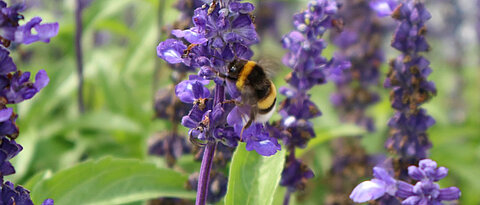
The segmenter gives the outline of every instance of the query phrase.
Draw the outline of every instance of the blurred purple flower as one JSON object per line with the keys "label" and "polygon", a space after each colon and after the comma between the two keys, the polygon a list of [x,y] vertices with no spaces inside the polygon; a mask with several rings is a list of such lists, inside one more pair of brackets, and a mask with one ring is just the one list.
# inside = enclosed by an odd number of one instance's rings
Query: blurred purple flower
{"label": "blurred purple flower", "polygon": [[[351,62],[351,66],[349,70],[343,71],[341,75],[333,79],[336,85],[337,91],[331,96],[331,100],[335,107],[339,111],[340,119],[345,122],[354,123],[366,128],[370,132],[374,131],[373,119],[366,115],[366,109],[371,105],[379,101],[379,95],[372,90],[372,87],[378,86],[380,69],[381,64],[384,60],[384,55],[382,49],[382,38],[384,30],[373,10],[368,6],[369,1],[366,0],[362,1],[345,1],[339,11],[339,15],[342,17],[343,21],[348,22],[343,28],[341,32],[334,33],[332,41],[340,48],[334,55],[337,59],[345,59]],[[372,0],[369,4],[376,3]]]}
{"label": "blurred purple flower", "polygon": [[168,166],[171,167],[175,164],[176,160],[184,154],[190,153],[191,147],[186,140],[186,138],[182,136],[178,136],[173,133],[162,133],[160,134],[156,134],[154,138],[149,139],[149,151],[148,151],[150,155],[164,156],[166,160]]}
{"label": "blurred purple flower", "polygon": [[428,51],[429,47],[425,37],[426,29],[425,22],[431,18],[430,14],[426,9],[423,3],[411,0],[406,0],[397,5],[392,17],[400,22],[394,35],[391,46],[402,52],[402,55],[391,61],[390,65],[390,69],[384,83],[384,87],[392,89],[390,96],[392,107],[397,111],[388,124],[392,128],[391,138],[387,140],[386,147],[405,159],[409,158],[415,159],[412,163],[427,156],[427,151],[431,146],[426,134],[426,130],[436,122],[432,117],[428,116],[425,110],[418,108],[424,103],[428,101],[436,92],[435,84],[427,79],[432,70],[429,66],[430,62],[418,53]]}
{"label": "blurred purple flower", "polygon": [[[226,194],[228,183],[228,179],[225,175],[220,172],[212,172],[210,178],[210,183],[208,189],[207,201],[209,204],[213,204],[219,202]],[[187,187],[188,189],[193,190],[197,190],[198,179],[199,175],[198,172],[196,172],[189,176]]]}
{"label": "blurred purple flower", "polygon": [[308,5],[308,9],[294,15],[293,20],[293,25],[295,29],[284,36],[282,40],[283,47],[288,50],[287,54],[283,57],[283,63],[292,69],[291,73],[287,75],[286,80],[289,86],[280,88],[280,93],[287,97],[280,105],[279,113],[283,118],[271,125],[271,132],[278,138],[282,140],[289,152],[289,156],[282,173],[281,185],[289,188],[285,196],[284,204],[288,204],[291,193],[298,189],[304,189],[307,179],[313,178],[313,172],[304,164],[295,158],[294,151],[296,147],[304,148],[310,139],[316,136],[313,128],[313,124],[310,120],[322,114],[318,107],[310,100],[309,90],[314,86],[327,82],[327,77],[335,78],[351,65],[349,62],[336,58],[328,59],[322,56],[322,52],[326,48],[327,44],[322,38],[324,33],[330,29],[342,27],[336,17],[339,5],[333,0],[311,0]]}
{"label": "blurred purple flower", "polygon": [[[16,32],[15,33],[15,37],[14,41],[18,43],[29,44],[38,41],[49,42],[51,38],[57,35],[58,33],[59,27],[58,23],[51,23],[41,24],[39,23],[43,20],[39,17],[34,17],[26,24],[18,27]],[[35,29],[35,34],[32,34],[32,29]]]}
{"label": "blurred purple flower", "polygon": [[16,204],[29,205],[33,205],[33,203],[31,199],[30,198],[30,192],[26,189],[21,186],[15,186],[12,182],[8,181],[6,181],[3,185],[2,183],[1,192],[1,197],[0,202],[2,202],[2,204],[11,204],[15,205]]}
{"label": "blurred purple flower", "polygon": [[286,165],[283,171],[282,172],[282,177],[280,183],[280,185],[285,186],[289,189],[290,193],[296,190],[302,190],[305,188],[307,180],[314,177],[314,174],[312,170],[305,164],[298,159],[296,159],[292,153],[287,157]]}
{"label": "blurred purple flower", "polygon": [[388,16],[392,14],[394,9],[396,8],[398,4],[398,0],[373,0],[371,1],[370,2],[370,7],[375,11],[376,11],[378,16],[383,17]]}
{"label": "blurred purple flower", "polygon": [[427,204],[443,204],[442,201],[449,201],[456,200],[460,197],[461,193],[459,189],[455,187],[440,189],[438,184],[434,183],[447,176],[448,169],[441,167],[437,168],[437,164],[433,160],[427,159],[419,161],[419,166],[410,166],[408,170],[410,178],[418,181],[414,186],[406,182],[394,179],[391,174],[386,169],[378,167],[374,167],[374,179],[363,182],[356,187],[351,193],[350,198],[355,202],[362,203],[380,198],[386,194],[398,197],[403,200],[402,204],[408,205]]}

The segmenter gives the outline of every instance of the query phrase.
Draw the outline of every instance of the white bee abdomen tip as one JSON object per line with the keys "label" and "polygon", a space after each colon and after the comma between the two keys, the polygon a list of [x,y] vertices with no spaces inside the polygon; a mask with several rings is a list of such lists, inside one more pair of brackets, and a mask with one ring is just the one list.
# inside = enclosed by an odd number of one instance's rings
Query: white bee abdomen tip
{"label": "white bee abdomen tip", "polygon": [[255,122],[259,123],[263,123],[268,122],[270,118],[271,118],[273,114],[276,110],[276,103],[274,106],[268,113],[264,114],[257,113],[257,116],[255,118]]}

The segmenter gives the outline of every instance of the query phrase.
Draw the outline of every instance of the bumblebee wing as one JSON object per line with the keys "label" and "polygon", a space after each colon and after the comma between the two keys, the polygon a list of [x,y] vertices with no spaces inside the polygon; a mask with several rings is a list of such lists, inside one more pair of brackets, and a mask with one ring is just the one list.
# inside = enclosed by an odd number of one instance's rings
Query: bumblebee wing
{"label": "bumblebee wing", "polygon": [[255,87],[251,85],[244,85],[244,87],[241,92],[241,102],[246,105],[253,107],[255,106],[258,100],[255,93]]}
{"label": "bumblebee wing", "polygon": [[279,62],[281,62],[282,61],[273,57],[263,57],[259,60],[258,61],[258,65],[260,65],[263,69],[265,73],[267,76],[267,78],[272,79],[279,73],[280,73],[283,67],[282,66]]}

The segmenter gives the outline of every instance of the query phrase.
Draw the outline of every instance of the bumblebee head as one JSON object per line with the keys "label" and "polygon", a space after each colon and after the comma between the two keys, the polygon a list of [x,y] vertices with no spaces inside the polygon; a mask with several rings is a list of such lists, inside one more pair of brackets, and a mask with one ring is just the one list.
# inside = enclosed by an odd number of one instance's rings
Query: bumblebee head
{"label": "bumblebee head", "polygon": [[227,76],[232,79],[237,79],[243,68],[248,61],[241,59],[236,59],[229,63],[228,67],[228,71]]}

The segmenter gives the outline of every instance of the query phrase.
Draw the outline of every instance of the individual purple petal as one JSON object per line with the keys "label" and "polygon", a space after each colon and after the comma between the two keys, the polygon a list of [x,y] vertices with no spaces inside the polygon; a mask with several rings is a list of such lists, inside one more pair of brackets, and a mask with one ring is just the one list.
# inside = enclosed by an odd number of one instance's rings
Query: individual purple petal
{"label": "individual purple petal", "polygon": [[194,28],[181,31],[183,30],[173,30],[172,33],[174,35],[178,38],[185,38],[189,43],[196,44],[202,44],[206,42],[207,42],[207,40],[202,33],[199,32],[198,29]]}
{"label": "individual purple petal", "polygon": [[45,70],[40,70],[36,75],[35,77],[35,81],[34,86],[38,91],[47,86],[49,82],[49,78]]}
{"label": "individual purple petal", "polygon": [[13,112],[13,109],[11,108],[5,108],[1,110],[0,111],[0,122],[3,122],[10,119]]}
{"label": "individual purple petal", "polygon": [[384,182],[380,180],[372,180],[370,181],[365,181],[356,186],[352,192],[349,197],[355,202],[358,203],[363,203],[368,201],[377,199],[385,195],[386,191],[386,187]]}
{"label": "individual purple petal", "polygon": [[397,184],[397,190],[394,195],[401,198],[407,198],[415,195],[413,190],[414,188],[414,186],[408,183],[402,181],[398,181]]}
{"label": "individual purple petal", "polygon": [[0,46],[0,75],[5,75],[9,73],[14,72],[17,70],[16,66],[11,57],[9,56],[10,52],[2,46]]}
{"label": "individual purple petal", "polygon": [[381,180],[387,184],[385,185],[391,185],[396,183],[395,179],[392,176],[385,168],[379,167],[374,167],[373,170],[373,176],[378,179]]}
{"label": "individual purple petal", "polygon": [[[16,32],[15,33],[15,42],[20,43],[29,44],[38,41],[49,42],[50,39],[58,34],[59,27],[58,23],[39,24],[43,20],[39,17],[34,17],[26,24],[22,26],[19,26]],[[32,34],[32,29],[35,29],[36,33],[37,34]]]}
{"label": "individual purple petal", "polygon": [[195,100],[208,98],[210,95],[209,89],[202,85],[202,83],[198,81],[185,80],[181,82],[175,87],[175,93],[176,95],[182,102],[187,103],[194,103]]}
{"label": "individual purple petal", "polygon": [[45,199],[47,200],[43,201],[41,205],[54,205],[54,200],[52,199]]}
{"label": "individual purple petal", "polygon": [[[247,143],[246,147],[247,151],[255,150],[259,154],[265,156],[269,156],[274,155],[277,151],[281,150],[281,146],[280,146],[275,138],[270,137],[268,132],[266,132],[263,125],[258,123],[255,123],[248,128],[243,131],[242,139]],[[241,124],[237,124],[235,127],[237,134],[243,128]]]}
{"label": "individual purple petal", "polygon": [[417,196],[413,195],[415,196],[411,196],[402,201],[402,205],[413,205],[424,204],[426,203],[421,203],[419,202],[423,199],[421,197]]}
{"label": "individual purple petal", "polygon": [[167,40],[160,43],[157,47],[157,56],[163,59],[169,63],[174,64],[183,62],[182,55],[185,49],[187,49],[187,45],[186,47],[181,41],[173,39],[167,39]]}
{"label": "individual purple petal", "polygon": [[245,14],[247,14],[253,11],[255,7],[254,6],[254,5],[248,2],[243,3],[241,2],[232,2],[229,4],[229,8],[230,12],[237,12]]}
{"label": "individual purple petal", "polygon": [[457,200],[460,198],[461,194],[460,190],[456,187],[447,187],[449,188],[440,189],[440,193],[438,197],[438,200],[442,201],[446,201]]}
{"label": "individual purple petal", "polygon": [[382,17],[389,16],[393,13],[393,11],[397,6],[397,0],[373,0],[371,1],[370,2],[370,6],[372,9],[372,10],[376,11],[378,16]]}

